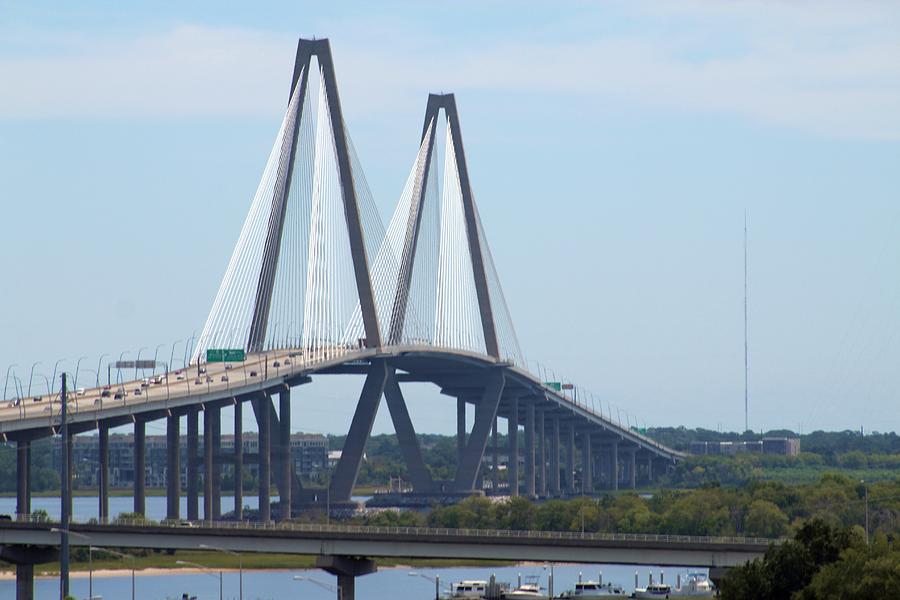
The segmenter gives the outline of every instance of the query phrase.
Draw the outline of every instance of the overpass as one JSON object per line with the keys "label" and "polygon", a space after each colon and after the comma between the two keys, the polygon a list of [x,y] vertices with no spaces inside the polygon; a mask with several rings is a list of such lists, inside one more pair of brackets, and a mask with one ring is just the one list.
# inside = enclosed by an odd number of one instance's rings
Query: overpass
{"label": "overpass", "polygon": [[[722,571],[762,556],[773,540],[756,538],[681,536],[677,535],[581,533],[541,531],[455,529],[420,527],[384,527],[285,523],[273,524],[222,522],[176,522],[162,523],[116,520],[106,524],[70,524],[71,544],[75,546],[190,550],[208,546],[241,553],[255,552],[316,555],[318,565],[337,575],[345,600],[353,586],[352,578],[374,571],[373,558],[477,559],[571,563],[683,566],[706,568]],[[60,532],[53,523],[0,522],[0,547],[28,547],[36,549],[52,549],[60,543]]]}

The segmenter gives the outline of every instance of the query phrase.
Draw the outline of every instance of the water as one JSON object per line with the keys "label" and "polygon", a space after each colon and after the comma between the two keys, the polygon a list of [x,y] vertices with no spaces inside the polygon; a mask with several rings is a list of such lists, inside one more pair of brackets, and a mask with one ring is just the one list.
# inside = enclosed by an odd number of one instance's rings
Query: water
{"label": "water", "polygon": [[[77,521],[85,521],[98,516],[99,504],[97,497],[75,496],[73,500],[73,518]],[[61,512],[61,502],[59,497],[32,497],[32,511],[46,510],[52,520],[59,520]],[[166,496],[147,496],[145,499],[146,517],[151,520],[161,520],[166,518]],[[124,512],[133,512],[134,508],[133,496],[109,496],[109,513],[111,517],[115,517]],[[0,514],[14,514],[16,510],[16,498],[4,497],[0,501]],[[233,496],[223,496],[221,505],[223,514],[232,511],[234,507],[234,501]],[[258,495],[244,495],[243,500],[244,506],[253,509],[258,509]],[[185,518],[187,512],[187,498],[183,495],[180,500],[180,515]],[[202,516],[203,498],[202,494],[199,498],[200,512]],[[273,496],[272,501],[277,503],[278,497]]]}
{"label": "water", "polygon": [[[321,570],[299,570],[293,571],[248,571],[244,573],[244,600],[335,600],[336,579]],[[430,600],[434,598],[434,583],[422,577],[410,575],[410,568],[390,568],[356,579],[357,598],[361,600],[395,600],[401,596],[406,600]],[[187,592],[197,596],[198,600],[219,600],[219,574],[136,575],[136,600],[180,600],[182,593]],[[657,581],[661,567],[610,565],[555,565],[554,570],[554,595],[571,588],[582,571],[584,579],[596,580],[602,570],[604,582],[611,581],[623,586],[629,593],[633,591],[635,570],[640,573],[640,585],[646,585],[648,572],[651,568]],[[451,581],[466,579],[488,579],[493,572],[498,580],[516,584],[517,575],[539,575],[542,587],[546,586],[549,569],[543,566],[522,565],[513,567],[491,568],[467,567],[436,569],[415,569],[416,573],[433,577],[440,574],[443,594]],[[128,600],[131,596],[131,573],[121,576],[93,578],[93,594],[106,600]],[[35,583],[36,600],[59,600],[59,578],[40,578]],[[238,572],[225,572],[223,576],[223,600],[238,600]],[[88,597],[88,580],[86,576],[71,579],[70,592],[80,600]],[[0,598],[14,598],[14,581],[4,580],[0,582]],[[666,583],[675,583],[676,573],[686,574],[689,569],[669,567],[664,569]],[[295,577],[312,578],[325,588],[309,580],[296,580]],[[691,568],[691,572],[706,571]]]}
{"label": "water", "polygon": [[[97,497],[78,496],[73,498],[73,517],[75,521],[85,521],[98,516],[99,504]],[[61,513],[59,497],[32,497],[32,511],[43,509],[47,512],[52,520],[59,520]],[[166,518],[166,498],[162,496],[147,496],[145,499],[146,517],[151,520],[162,520]],[[109,496],[109,513],[111,517],[115,517],[124,512],[133,512],[133,496]],[[0,497],[0,514],[15,514],[16,508],[16,499],[12,497]],[[223,514],[230,512],[234,507],[234,499],[232,495],[223,495],[221,505]],[[258,509],[258,496],[244,494],[243,499],[244,508]],[[183,495],[180,500],[180,514],[183,519],[187,514],[187,498]],[[353,496],[353,501],[365,501],[370,497],[364,496]],[[203,496],[199,497],[200,514],[202,518]],[[280,498],[276,495],[271,497],[273,503],[277,502]]]}

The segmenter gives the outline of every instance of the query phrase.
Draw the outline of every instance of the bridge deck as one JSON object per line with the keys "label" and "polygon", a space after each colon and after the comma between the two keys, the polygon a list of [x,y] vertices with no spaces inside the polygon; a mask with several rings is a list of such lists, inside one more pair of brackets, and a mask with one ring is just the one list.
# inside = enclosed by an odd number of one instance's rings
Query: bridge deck
{"label": "bridge deck", "polygon": [[[72,524],[69,530],[80,535],[70,536],[70,544],[100,547],[166,549],[196,549],[205,544],[239,552],[267,552],[312,555],[337,555],[378,557],[469,559],[711,567],[731,567],[761,556],[774,540],[755,538],[681,536],[677,535],[579,533],[557,532],[300,524],[263,525],[231,522],[178,522],[169,524],[118,520],[108,524]],[[52,531],[53,523],[0,522],[0,545],[17,545],[54,546],[59,544],[60,533]]]}
{"label": "bridge deck", "polygon": [[[314,356],[305,356],[299,348],[247,355],[243,363],[205,363],[189,367],[169,372],[161,383],[142,388],[140,379],[114,383],[104,398],[104,386],[88,388],[79,393],[70,394],[68,405],[68,423],[88,429],[96,427],[98,422],[110,419],[128,419],[143,414],[153,414],[199,404],[225,400],[274,388],[302,377],[364,369],[373,357],[386,358],[401,369],[420,364],[428,364],[430,374],[436,365],[467,369],[472,373],[499,367],[504,369],[510,389],[517,387],[521,394],[542,395],[562,409],[641,448],[668,459],[677,460],[683,455],[597,412],[586,403],[580,403],[547,387],[533,375],[509,364],[480,354],[428,346],[392,346],[379,350],[336,347],[329,351],[320,351]],[[31,431],[32,438],[52,435],[60,423],[60,399],[58,392],[52,396],[34,395],[0,408],[0,439],[14,439]],[[125,392],[121,400],[114,397],[116,392]]]}

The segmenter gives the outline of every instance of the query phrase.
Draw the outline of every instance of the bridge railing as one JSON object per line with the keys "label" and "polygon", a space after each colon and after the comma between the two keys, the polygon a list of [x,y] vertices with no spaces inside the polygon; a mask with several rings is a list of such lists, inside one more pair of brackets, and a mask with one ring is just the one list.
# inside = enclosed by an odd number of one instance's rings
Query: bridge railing
{"label": "bridge railing", "polygon": [[[263,523],[243,521],[206,521],[168,520],[158,521],[142,519],[111,518],[102,520],[72,521],[69,525],[146,527],[151,528],[167,527],[176,530],[188,530],[277,531],[305,533],[370,535],[377,536],[450,537],[501,540],[561,540],[611,542],[684,543],[693,544],[758,546],[763,549],[774,543],[783,542],[781,538],[742,537],[734,536],[696,536],[675,534],[582,532],[525,530],[510,530],[397,526],[378,526],[343,524],[285,523]],[[18,522],[42,524],[52,526],[58,523],[33,515],[15,515]]]}

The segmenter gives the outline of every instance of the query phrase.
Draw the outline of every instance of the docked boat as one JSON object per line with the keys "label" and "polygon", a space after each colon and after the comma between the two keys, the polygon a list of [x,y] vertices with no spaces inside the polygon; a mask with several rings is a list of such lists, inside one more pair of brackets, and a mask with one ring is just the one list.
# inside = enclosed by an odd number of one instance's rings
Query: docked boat
{"label": "docked boat", "polygon": [[450,588],[449,598],[456,600],[464,599],[466,600],[483,599],[486,597],[488,582],[484,580],[465,580],[451,583]]}
{"label": "docked boat", "polygon": [[712,598],[716,596],[717,591],[712,581],[704,573],[688,573],[687,578],[682,582],[679,575],[677,586],[673,592],[672,598]]}
{"label": "docked boat", "polygon": [[621,586],[608,582],[604,584],[600,581],[580,581],[575,584],[575,587],[560,594],[559,598],[564,599],[592,599],[597,598],[620,597],[624,598],[628,596],[625,591]]}
{"label": "docked boat", "polygon": [[518,586],[513,589],[508,591],[503,594],[503,599],[518,600],[547,600],[548,596],[540,590],[539,575],[527,576],[524,583],[520,582]]}
{"label": "docked boat", "polygon": [[645,588],[636,588],[631,598],[640,599],[676,598],[671,585],[662,583],[651,583]]}

